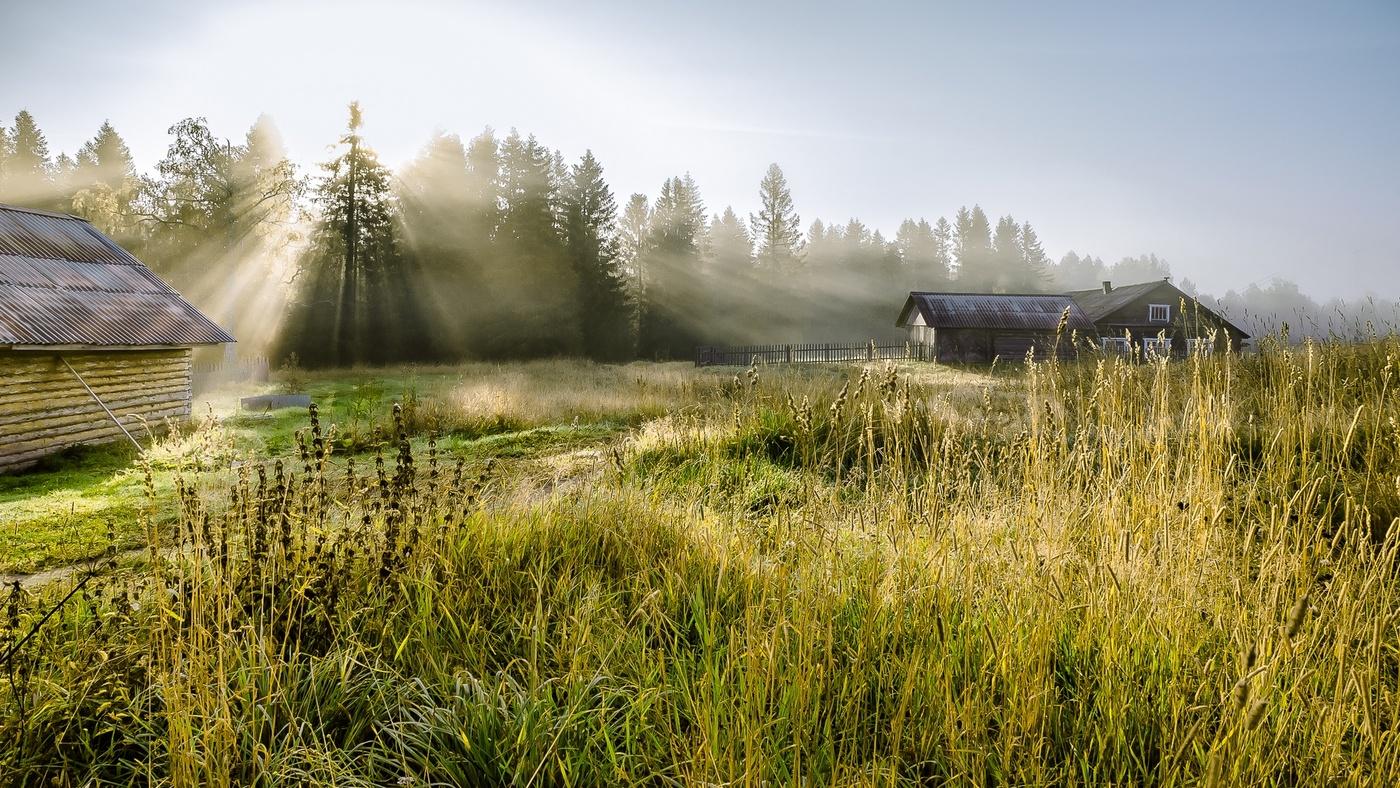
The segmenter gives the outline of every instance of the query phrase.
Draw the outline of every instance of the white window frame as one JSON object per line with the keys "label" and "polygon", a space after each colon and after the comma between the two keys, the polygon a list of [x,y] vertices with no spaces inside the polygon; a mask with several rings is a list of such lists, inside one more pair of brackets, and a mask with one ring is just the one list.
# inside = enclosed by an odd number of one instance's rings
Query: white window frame
{"label": "white window frame", "polygon": [[[1170,322],[1170,304],[1149,304],[1148,319],[1150,323],[1166,323]],[[1159,314],[1158,310],[1160,310],[1160,317],[1156,316]]]}
{"label": "white window frame", "polygon": [[1160,336],[1158,337],[1144,337],[1141,341],[1144,356],[1149,357],[1153,356],[1164,357],[1169,356],[1171,351],[1172,341],[1171,337]]}
{"label": "white window frame", "polygon": [[1126,337],[1101,337],[1101,349],[1105,354],[1114,353],[1122,355],[1128,355],[1131,351],[1131,345],[1130,340]]}
{"label": "white window frame", "polygon": [[1186,350],[1188,355],[1193,355],[1199,353],[1203,355],[1211,355],[1214,350],[1214,344],[1209,338],[1186,338]]}

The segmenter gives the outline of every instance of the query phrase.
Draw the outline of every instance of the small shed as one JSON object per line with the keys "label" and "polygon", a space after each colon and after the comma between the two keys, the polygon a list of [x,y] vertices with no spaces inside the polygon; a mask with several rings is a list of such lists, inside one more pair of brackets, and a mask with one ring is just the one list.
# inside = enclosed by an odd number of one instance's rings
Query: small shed
{"label": "small shed", "polygon": [[1074,299],[1067,295],[1037,294],[988,294],[911,291],[895,325],[908,329],[910,343],[918,357],[945,362],[987,362],[997,357],[1004,361],[1023,360],[1029,352],[1043,358],[1054,352],[1062,357],[1072,355],[1071,333],[1077,331],[1082,335],[1093,333],[1093,325]]}
{"label": "small shed", "polygon": [[143,264],[82,218],[0,204],[0,473],[20,469],[67,447],[120,440],[160,428],[167,419],[184,420],[191,414],[191,358],[193,346],[234,342],[233,338],[192,306]]}
{"label": "small shed", "polygon": [[1168,280],[1163,279],[1117,287],[1105,280],[1100,288],[1069,293],[1094,324],[1104,351],[1128,352],[1138,350],[1164,356],[1183,356],[1198,349],[1207,352],[1229,349],[1239,351],[1249,334],[1174,285]]}

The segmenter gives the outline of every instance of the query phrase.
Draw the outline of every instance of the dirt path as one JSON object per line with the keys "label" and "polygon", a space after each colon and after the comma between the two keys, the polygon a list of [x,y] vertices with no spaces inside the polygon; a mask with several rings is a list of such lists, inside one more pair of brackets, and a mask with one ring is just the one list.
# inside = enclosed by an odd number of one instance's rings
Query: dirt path
{"label": "dirt path", "polygon": [[[27,589],[62,581],[72,578],[108,560],[105,556],[100,558],[88,559],[76,563],[48,568],[30,573],[0,573],[0,586],[8,587],[18,581],[21,587]],[[121,562],[140,557],[148,552],[148,548],[134,548],[118,552],[115,556],[116,561]]]}

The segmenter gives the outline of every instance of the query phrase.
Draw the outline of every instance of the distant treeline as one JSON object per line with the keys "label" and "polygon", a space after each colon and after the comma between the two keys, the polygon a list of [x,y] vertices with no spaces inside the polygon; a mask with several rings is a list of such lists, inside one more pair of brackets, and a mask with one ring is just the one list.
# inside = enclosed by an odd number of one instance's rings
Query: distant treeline
{"label": "distant treeline", "polygon": [[[977,205],[944,219],[905,219],[892,239],[853,218],[843,223],[802,223],[782,170],[774,163],[758,182],[759,211],[743,218],[730,207],[711,213],[689,173],[667,179],[653,198],[633,193],[620,207],[591,151],[571,164],[530,136],[486,131],[465,143],[453,135],[436,135],[401,173],[388,171],[361,135],[360,107],[351,104],[346,132],[318,174],[301,174],[287,158],[272,122],[262,116],[240,142],[218,139],[200,117],[174,124],[167,153],[152,173],[138,174],[124,141],[108,122],[74,155],[50,156],[44,135],[27,111],[0,130],[0,201],[83,215],[140,257],[245,341],[310,366],[568,355],[608,360],[691,357],[694,345],[893,337],[895,315],[908,289],[1027,292],[1093,288],[1106,278],[1122,284],[1172,276],[1167,264],[1152,254],[1112,263],[1070,252],[1056,263],[1048,258],[1031,224],[1006,215],[994,221]],[[1291,320],[1296,337],[1395,322],[1396,304],[1317,305],[1287,282],[1210,299],[1257,334]]]}

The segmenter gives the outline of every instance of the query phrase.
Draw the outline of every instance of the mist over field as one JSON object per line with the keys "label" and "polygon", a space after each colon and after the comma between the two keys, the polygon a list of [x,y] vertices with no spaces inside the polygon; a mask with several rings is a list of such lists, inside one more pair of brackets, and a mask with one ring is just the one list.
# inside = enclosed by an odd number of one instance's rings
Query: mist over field
{"label": "mist over field", "polygon": [[[760,36],[749,25],[717,26],[728,5],[698,19],[692,10],[411,4],[392,15],[364,6],[234,4],[204,11],[148,4],[127,15],[75,3],[59,6],[66,33],[93,45],[92,60],[139,41],[140,52],[73,85],[64,67],[36,55],[48,37],[35,9],[14,8],[0,106],[0,200],[90,217],[255,349],[316,364],[570,355],[610,359],[688,357],[695,344],[897,338],[892,319],[908,290],[1057,292],[1168,277],[1258,335],[1289,325],[1292,336],[1352,335],[1397,319],[1396,153],[1397,103],[1381,75],[1397,70],[1395,9],[1380,3],[1335,9],[1187,6],[1136,15],[1102,6],[948,8],[878,4],[859,14],[767,4],[750,10],[752,26],[780,19],[793,34]],[[363,35],[388,57],[360,57],[345,44]],[[284,35],[274,43],[252,33],[252,17]],[[830,53],[844,53],[850,73],[831,68]],[[993,43],[970,48],[959,35]]]}
{"label": "mist over field", "polygon": [[1400,786],[1400,5],[1385,2],[639,2],[279,0],[0,3],[0,786],[1153,786]]}

